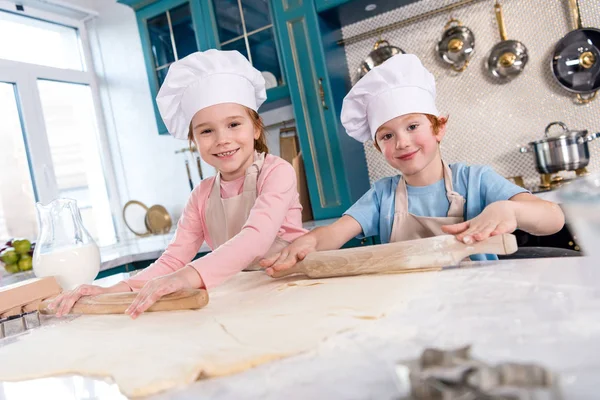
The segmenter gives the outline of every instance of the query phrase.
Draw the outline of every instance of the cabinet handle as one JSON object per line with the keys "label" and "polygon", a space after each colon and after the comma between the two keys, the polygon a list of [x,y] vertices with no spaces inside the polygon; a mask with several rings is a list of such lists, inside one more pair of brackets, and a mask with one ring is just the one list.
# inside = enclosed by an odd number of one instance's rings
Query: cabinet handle
{"label": "cabinet handle", "polygon": [[325,95],[322,81],[324,80],[321,78],[319,78],[319,93],[323,109],[328,110],[328,106],[326,104],[325,99]]}

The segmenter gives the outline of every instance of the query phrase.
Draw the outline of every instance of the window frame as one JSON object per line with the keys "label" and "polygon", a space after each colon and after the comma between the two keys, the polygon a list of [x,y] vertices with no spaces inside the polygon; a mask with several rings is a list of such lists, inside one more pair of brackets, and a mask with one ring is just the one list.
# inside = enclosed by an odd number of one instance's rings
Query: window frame
{"label": "window frame", "polygon": [[120,212],[120,199],[114,166],[114,160],[112,159],[97,78],[95,72],[89,35],[85,24],[88,18],[80,20],[26,6],[24,11],[17,11],[14,3],[0,0],[0,11],[11,13],[73,28],[78,32],[82,61],[85,67],[83,71],[59,68],[3,59],[0,58],[0,81],[15,85],[17,107],[20,112],[22,129],[29,160],[30,173],[34,190],[35,201],[46,204],[59,197],[59,192],[48,140],[39,89],[37,84],[38,80],[46,80],[85,85],[90,87],[96,120],[97,138],[111,216],[112,233],[105,230],[101,237],[101,241],[110,245],[119,242],[119,233],[123,227],[118,216]]}

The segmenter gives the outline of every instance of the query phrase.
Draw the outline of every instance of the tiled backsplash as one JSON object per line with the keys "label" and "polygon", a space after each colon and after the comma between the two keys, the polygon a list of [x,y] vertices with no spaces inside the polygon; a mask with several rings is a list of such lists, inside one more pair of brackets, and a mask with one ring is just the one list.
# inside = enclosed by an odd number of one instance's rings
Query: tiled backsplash
{"label": "tiled backsplash", "polygon": [[[495,0],[482,0],[444,14],[440,14],[382,34],[382,38],[409,53],[416,54],[436,78],[438,111],[450,116],[447,135],[442,142],[442,156],[448,162],[459,162],[490,165],[504,177],[523,176],[528,187],[539,183],[539,175],[535,169],[533,154],[523,154],[518,151],[520,147],[543,137],[545,127],[552,121],[563,121],[571,129],[600,132],[600,97],[586,105],[576,104],[574,97],[555,82],[549,65],[555,44],[567,33],[573,29],[566,0],[501,0],[508,37],[523,42],[529,50],[529,61],[523,73],[510,83],[498,84],[488,77],[485,62],[492,47],[500,41],[494,10]],[[468,68],[462,73],[455,72],[438,59],[435,48],[447,21],[452,17],[457,18],[474,32],[476,42],[474,55]],[[342,28],[343,37],[346,38],[456,2],[456,0],[422,0],[418,2]],[[377,37],[346,45],[345,49],[349,71],[354,80],[359,65],[372,49]],[[372,142],[367,142],[365,148],[371,182],[396,173],[373,147]],[[583,27],[600,27],[600,0],[579,0]],[[600,144],[598,140],[590,143],[591,159],[588,171],[600,171]]]}

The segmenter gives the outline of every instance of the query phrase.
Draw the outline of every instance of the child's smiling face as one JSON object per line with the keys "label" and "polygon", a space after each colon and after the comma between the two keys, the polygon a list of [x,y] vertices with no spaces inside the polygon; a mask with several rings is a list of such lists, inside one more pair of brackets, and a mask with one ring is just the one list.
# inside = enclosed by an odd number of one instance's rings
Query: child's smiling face
{"label": "child's smiling face", "polygon": [[443,122],[436,134],[429,119],[426,114],[407,114],[395,118],[380,126],[375,135],[376,142],[389,164],[400,171],[405,176],[411,176],[417,174],[426,168],[431,162],[439,157],[438,144],[444,136],[447,127]]}
{"label": "child's smiling face", "polygon": [[260,131],[256,129],[246,108],[240,104],[232,103],[222,103],[205,108],[197,112],[192,119],[192,127],[193,137],[202,158],[205,162],[219,170],[224,180],[233,180],[244,175],[247,169],[252,163],[254,159],[254,141],[260,137]]}

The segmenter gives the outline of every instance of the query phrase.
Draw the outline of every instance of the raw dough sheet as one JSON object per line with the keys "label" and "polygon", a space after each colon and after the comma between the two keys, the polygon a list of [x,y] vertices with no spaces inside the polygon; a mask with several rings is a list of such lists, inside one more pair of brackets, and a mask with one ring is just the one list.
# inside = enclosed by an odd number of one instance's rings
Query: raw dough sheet
{"label": "raw dough sheet", "polygon": [[274,280],[262,272],[243,272],[211,292],[208,307],[200,310],[142,314],[136,321],[125,315],[82,316],[68,323],[42,327],[20,337],[16,342],[0,347],[0,381],[14,381],[66,374],[75,374],[96,377],[111,377],[127,397],[144,396],[191,383],[197,379],[237,373],[261,364],[311,350],[321,341],[337,333],[359,327],[383,316],[394,308],[403,306],[403,300],[419,289],[403,284],[403,275],[376,275],[316,280],[306,280],[300,277]]}

